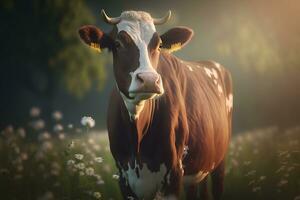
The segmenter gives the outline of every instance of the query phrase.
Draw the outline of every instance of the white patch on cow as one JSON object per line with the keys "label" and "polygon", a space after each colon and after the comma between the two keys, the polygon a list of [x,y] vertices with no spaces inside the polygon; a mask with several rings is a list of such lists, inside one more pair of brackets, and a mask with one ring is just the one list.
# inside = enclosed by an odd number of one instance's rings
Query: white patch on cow
{"label": "white patch on cow", "polygon": [[[139,166],[136,161],[135,164],[133,168],[132,169],[128,163],[128,170],[122,170],[123,175],[124,174],[127,181],[131,189],[139,199],[153,199],[156,195],[157,192],[161,189],[163,184],[164,178],[167,172],[167,167],[163,164],[161,164],[160,167],[159,171],[155,172],[152,172],[144,162],[143,167],[139,167]],[[137,172],[137,170],[139,175],[138,177]]]}
{"label": "white patch on cow", "polygon": [[197,68],[202,68],[198,65],[196,65]]}
{"label": "white patch on cow", "polygon": [[233,95],[230,93],[226,99],[226,104],[227,112],[230,112],[233,106]]}
{"label": "white patch on cow", "polygon": [[212,72],[209,68],[205,67],[204,68],[205,72],[209,78],[212,78]]}
{"label": "white patch on cow", "polygon": [[[129,94],[132,98],[130,91],[134,91],[138,86],[136,81],[136,77],[138,73],[143,72],[148,72],[157,73],[153,67],[150,61],[148,54],[148,45],[153,35],[156,31],[153,21],[152,17],[148,13],[140,11],[126,11],[121,14],[121,21],[117,24],[118,32],[125,31],[132,39],[138,48],[140,53],[139,58],[139,62],[140,66],[133,72],[130,73],[132,79],[129,88]],[[132,99],[123,98],[127,96],[122,95],[123,99],[124,100],[129,113],[132,118],[137,119],[139,115],[139,112],[143,109],[144,103],[143,104],[144,99],[135,98],[134,101],[129,101]],[[160,87],[162,91],[163,89],[162,80],[160,83]],[[149,98],[155,98],[158,95],[154,95]]]}
{"label": "white patch on cow", "polygon": [[190,71],[194,71],[193,70],[192,66],[191,66],[187,64],[186,66]]}
{"label": "white patch on cow", "polygon": [[216,79],[214,79],[214,84],[217,85],[217,83],[218,83]]}
{"label": "white patch on cow", "polygon": [[221,65],[219,63],[215,62],[214,63],[216,67],[217,67],[220,72],[221,70]]}
{"label": "white patch on cow", "polygon": [[217,72],[213,67],[212,72],[212,73],[215,79],[218,79],[218,73]]}
{"label": "white patch on cow", "polygon": [[119,89],[117,83],[116,85],[117,89],[118,89],[121,96],[127,109],[131,122],[132,121],[138,118],[138,117],[144,106],[145,101],[141,101],[134,99],[130,99],[125,96]]}
{"label": "white patch on cow", "polygon": [[220,96],[223,92],[223,91],[222,87],[219,83],[217,87],[218,89],[219,94]]}
{"label": "white patch on cow", "polygon": [[186,145],[185,144],[183,151],[182,159],[183,159],[187,156],[189,149],[190,148]]}

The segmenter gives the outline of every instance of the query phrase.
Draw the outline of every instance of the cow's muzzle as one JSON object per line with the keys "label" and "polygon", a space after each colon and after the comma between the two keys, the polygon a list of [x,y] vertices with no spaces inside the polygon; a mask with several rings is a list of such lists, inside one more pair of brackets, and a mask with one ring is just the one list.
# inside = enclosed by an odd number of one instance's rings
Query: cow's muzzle
{"label": "cow's muzzle", "polygon": [[129,89],[129,93],[134,95],[137,94],[155,94],[160,95],[163,93],[163,89],[161,77],[158,73],[152,72],[138,72],[133,78],[131,87]]}

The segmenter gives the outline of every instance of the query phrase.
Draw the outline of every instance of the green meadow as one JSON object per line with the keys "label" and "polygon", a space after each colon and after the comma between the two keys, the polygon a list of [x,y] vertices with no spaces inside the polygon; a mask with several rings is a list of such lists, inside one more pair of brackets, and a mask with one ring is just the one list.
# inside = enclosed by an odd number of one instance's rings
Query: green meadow
{"label": "green meadow", "polygon": [[[115,167],[109,148],[107,133],[98,131],[90,131],[86,129],[65,128],[61,127],[55,133],[51,134],[46,131],[37,132],[35,136],[28,137],[28,132],[24,128],[15,129],[11,125],[1,132],[0,143],[0,185],[1,199],[10,200],[41,200],[60,199],[64,200],[99,199],[109,200],[116,199],[121,199],[120,192],[118,188],[118,173]],[[276,127],[270,127],[246,132],[233,136],[227,158],[226,178],[224,199],[231,199],[294,200],[300,200],[300,127],[281,130]]]}

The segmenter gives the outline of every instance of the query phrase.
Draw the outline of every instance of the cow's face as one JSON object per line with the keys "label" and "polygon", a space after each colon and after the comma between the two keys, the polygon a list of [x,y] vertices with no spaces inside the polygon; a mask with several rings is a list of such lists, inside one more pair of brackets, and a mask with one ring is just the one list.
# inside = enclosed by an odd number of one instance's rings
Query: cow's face
{"label": "cow's face", "polygon": [[[157,65],[158,63],[161,39],[157,33],[151,17],[147,15],[144,20],[130,19],[125,18],[116,25],[116,35],[114,39],[114,45],[112,50],[114,61],[114,73],[119,90],[127,98],[137,102],[153,98],[163,94],[164,92],[161,76],[157,71]],[[135,16],[139,19],[143,16]]]}
{"label": "cow's face", "polygon": [[83,41],[94,48],[107,48],[112,51],[113,57],[114,73],[118,88],[128,110],[130,115],[136,118],[143,106],[144,101],[163,95],[164,91],[161,75],[157,71],[161,48],[169,50],[183,46],[189,41],[193,33],[190,29],[183,27],[177,27],[172,29],[160,36],[156,31],[155,24],[162,24],[170,18],[170,11],[166,17],[159,19],[153,19],[147,12],[133,11],[124,11],[119,18],[110,18],[102,11],[105,21],[116,26],[109,34],[105,34],[99,29],[93,26],[84,26],[80,28],[79,33]]}

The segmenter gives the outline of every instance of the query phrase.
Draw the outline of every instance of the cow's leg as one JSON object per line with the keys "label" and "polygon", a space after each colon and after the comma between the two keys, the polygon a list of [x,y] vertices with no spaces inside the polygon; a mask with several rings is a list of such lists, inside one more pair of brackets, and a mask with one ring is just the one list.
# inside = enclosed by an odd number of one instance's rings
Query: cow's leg
{"label": "cow's leg", "polygon": [[196,183],[194,184],[190,184],[192,185],[187,186],[185,193],[186,193],[186,199],[189,200],[196,200],[197,198],[198,188],[198,184]]}
{"label": "cow's leg", "polygon": [[174,199],[179,199],[181,190],[182,183],[182,179],[183,173],[182,175],[182,170],[181,168],[177,168],[170,171],[169,177],[167,181],[167,183],[164,188],[163,191],[165,198],[168,199],[168,197],[172,197]]}
{"label": "cow's leg", "polygon": [[225,163],[223,160],[216,169],[211,173],[212,183],[212,192],[214,199],[215,200],[220,200],[224,189],[224,185],[225,167]]}
{"label": "cow's leg", "polygon": [[209,199],[208,188],[208,184],[207,186],[208,182],[207,184],[208,180],[207,181],[208,177],[207,176],[199,183],[200,199],[201,200],[207,200]]}
{"label": "cow's leg", "polygon": [[127,180],[122,176],[120,176],[119,179],[119,185],[123,199],[126,200],[138,200],[138,199],[134,193],[133,193],[131,189],[127,184]]}

